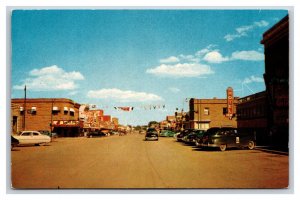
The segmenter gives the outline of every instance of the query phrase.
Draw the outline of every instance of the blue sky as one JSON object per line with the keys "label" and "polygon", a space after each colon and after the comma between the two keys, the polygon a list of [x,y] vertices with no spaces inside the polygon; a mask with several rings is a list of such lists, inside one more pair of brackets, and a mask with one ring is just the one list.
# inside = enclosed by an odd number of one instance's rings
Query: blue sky
{"label": "blue sky", "polygon": [[[174,114],[176,108],[188,110],[188,105],[185,98],[226,98],[226,88],[230,86],[234,89],[234,95],[241,97],[265,90],[263,79],[264,67],[264,48],[260,43],[263,33],[289,13],[285,10],[15,10],[12,14],[12,87],[11,94],[12,98],[24,98],[24,85],[27,84],[27,98],[49,98],[54,97],[69,98],[79,103],[95,104],[99,109],[104,109],[105,113],[119,118],[120,123],[127,124],[146,124],[151,120],[161,121],[168,115]],[[130,112],[118,111],[113,108],[119,106],[133,106],[134,110]]]}

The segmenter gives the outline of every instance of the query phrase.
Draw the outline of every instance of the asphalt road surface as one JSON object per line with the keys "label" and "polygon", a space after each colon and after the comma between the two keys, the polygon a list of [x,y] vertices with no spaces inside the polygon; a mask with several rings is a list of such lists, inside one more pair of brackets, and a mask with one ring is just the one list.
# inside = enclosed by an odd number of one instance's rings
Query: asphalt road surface
{"label": "asphalt road surface", "polygon": [[132,134],[125,136],[115,136],[96,138],[59,138],[48,145],[42,146],[15,147],[11,152],[11,179],[13,188],[132,188],[247,188],[288,188],[289,175],[288,156],[255,150],[242,150],[236,149],[223,152],[216,150],[200,150],[194,147],[178,142],[173,138],[159,138],[159,141],[144,141],[144,135]]}

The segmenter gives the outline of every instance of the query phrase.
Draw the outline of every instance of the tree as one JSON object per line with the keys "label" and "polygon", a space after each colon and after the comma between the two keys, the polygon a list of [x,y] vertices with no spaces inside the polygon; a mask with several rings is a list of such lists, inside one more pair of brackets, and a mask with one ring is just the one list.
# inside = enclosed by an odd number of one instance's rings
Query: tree
{"label": "tree", "polygon": [[148,127],[150,127],[154,128],[158,126],[159,126],[159,122],[155,121],[151,121],[148,123]]}

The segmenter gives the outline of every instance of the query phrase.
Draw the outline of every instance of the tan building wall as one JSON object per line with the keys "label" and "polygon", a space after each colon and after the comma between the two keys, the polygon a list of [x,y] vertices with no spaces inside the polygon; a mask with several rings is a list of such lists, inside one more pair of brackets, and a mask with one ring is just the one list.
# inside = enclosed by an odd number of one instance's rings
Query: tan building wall
{"label": "tan building wall", "polygon": [[234,117],[230,117],[226,116],[227,103],[227,99],[196,99],[192,98],[190,101],[189,122],[189,128],[205,130],[212,127],[237,127],[237,121],[235,116],[236,110],[236,106],[239,100],[235,99],[234,100],[233,109]]}
{"label": "tan building wall", "polygon": [[21,130],[22,122],[23,121],[21,116],[20,113],[20,106],[17,104],[12,103],[11,106],[11,133],[14,134],[18,133]]}
{"label": "tan building wall", "polygon": [[[19,107],[19,115],[20,120],[18,120],[18,127],[20,127],[19,131],[26,130],[49,130],[50,132],[51,126],[51,122],[58,121],[62,120],[67,121],[71,120],[78,121],[79,115],[79,111],[78,111],[80,104],[76,103],[69,99],[59,98],[39,98],[35,99],[26,99],[26,109],[25,106],[24,99],[12,99],[11,101],[12,105]],[[57,107],[57,110],[53,111],[52,110],[53,107]],[[24,125],[24,114],[25,116],[25,128]],[[25,111],[20,111],[22,109]]]}

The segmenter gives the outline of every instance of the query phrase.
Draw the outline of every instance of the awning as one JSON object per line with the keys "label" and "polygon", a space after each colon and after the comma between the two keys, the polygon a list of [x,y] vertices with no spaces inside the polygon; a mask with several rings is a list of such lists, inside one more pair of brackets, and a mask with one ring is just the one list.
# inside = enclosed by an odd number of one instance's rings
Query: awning
{"label": "awning", "polygon": [[24,111],[24,108],[22,107],[20,107],[20,111]]}
{"label": "awning", "polygon": [[59,111],[59,108],[57,107],[53,107],[53,109],[51,110],[55,111]]}
{"label": "awning", "polygon": [[36,111],[36,107],[31,107],[31,111]]}
{"label": "awning", "polygon": [[73,108],[70,108],[70,112],[75,112]]}
{"label": "awning", "polygon": [[68,111],[69,110],[68,107],[64,107],[64,111]]}

